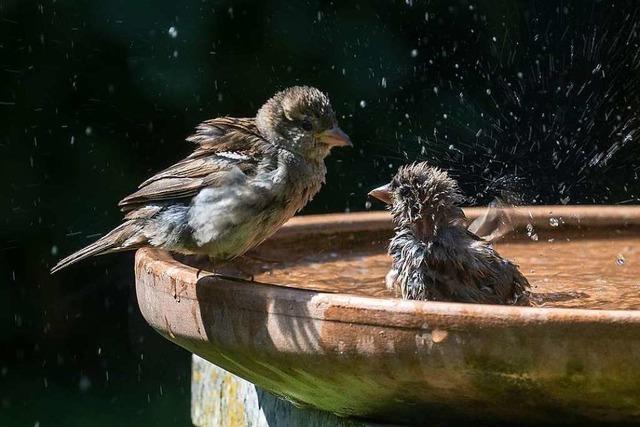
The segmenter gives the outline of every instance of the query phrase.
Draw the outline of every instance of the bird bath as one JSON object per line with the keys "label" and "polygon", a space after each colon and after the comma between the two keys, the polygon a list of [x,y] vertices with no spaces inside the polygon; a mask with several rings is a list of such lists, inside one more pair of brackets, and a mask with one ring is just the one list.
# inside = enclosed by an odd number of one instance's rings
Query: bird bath
{"label": "bird bath", "polygon": [[[536,307],[498,306],[416,301],[403,301],[390,295],[382,283],[390,262],[384,250],[392,231],[387,212],[296,217],[252,254],[225,268],[228,275],[254,275],[255,282],[210,277],[198,267],[187,265],[158,250],[142,249],[136,255],[137,299],[145,319],[166,338],[222,368],[292,402],[338,414],[395,423],[412,423],[454,419],[575,422],[587,420],[617,422],[638,421],[640,408],[640,207],[541,206],[516,209],[513,217],[519,230],[495,244],[502,255],[515,261],[532,284]],[[471,219],[483,213],[478,209],[465,210]]]}

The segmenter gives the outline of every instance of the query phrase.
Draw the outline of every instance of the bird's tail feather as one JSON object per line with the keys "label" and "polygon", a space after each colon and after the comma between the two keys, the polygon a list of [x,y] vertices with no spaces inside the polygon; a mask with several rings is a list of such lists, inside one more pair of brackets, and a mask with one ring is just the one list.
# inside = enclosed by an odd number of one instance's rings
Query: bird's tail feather
{"label": "bird's tail feather", "polygon": [[107,234],[91,244],[59,261],[51,270],[52,274],[70,265],[87,258],[93,256],[128,250],[136,249],[142,246],[146,242],[146,238],[139,232],[141,228],[141,224],[139,220],[129,220],[117,227]]}

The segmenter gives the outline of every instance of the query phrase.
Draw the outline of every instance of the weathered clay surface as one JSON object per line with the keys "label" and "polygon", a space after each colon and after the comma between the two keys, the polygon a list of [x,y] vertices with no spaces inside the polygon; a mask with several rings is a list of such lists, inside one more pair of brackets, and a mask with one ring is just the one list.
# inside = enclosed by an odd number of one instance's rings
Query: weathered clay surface
{"label": "weathered clay surface", "polygon": [[194,354],[192,365],[192,394],[191,416],[193,424],[197,427],[268,427],[291,426],[320,427],[374,427],[369,423],[339,417],[329,413],[309,408],[300,408],[285,400],[279,398],[199,357]]}
{"label": "weathered clay surface", "polygon": [[[139,305],[146,320],[164,336],[199,356],[288,400],[345,416],[358,416],[393,422],[425,422],[460,419],[566,423],[587,420],[631,423],[640,419],[640,311],[513,307],[426,302],[325,293],[207,276],[159,251],[143,249],[136,256],[137,289]],[[291,222],[269,244],[277,246],[278,240],[301,234],[340,240],[342,233],[378,233],[391,227],[385,214],[359,214],[299,218]],[[600,227],[640,225],[639,208],[574,208],[542,207],[534,209],[533,218],[541,229],[548,223],[548,215],[562,215],[565,226]]]}

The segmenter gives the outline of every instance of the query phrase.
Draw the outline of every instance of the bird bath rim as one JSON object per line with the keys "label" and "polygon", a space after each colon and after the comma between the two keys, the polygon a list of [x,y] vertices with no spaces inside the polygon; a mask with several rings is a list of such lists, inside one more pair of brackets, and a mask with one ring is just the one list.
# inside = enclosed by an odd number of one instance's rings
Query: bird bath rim
{"label": "bird bath rim", "polygon": [[[512,316],[516,314],[519,322],[560,321],[564,320],[579,321],[599,321],[605,319],[615,320],[640,321],[640,310],[573,308],[508,306],[427,301],[405,301],[394,298],[377,297],[338,293],[331,293],[279,285],[281,284],[245,281],[238,279],[232,282],[243,282],[248,285],[270,286],[285,291],[296,291],[320,294],[342,304],[346,302],[373,309],[378,308],[398,312],[431,312],[454,316],[458,314],[481,319],[499,321],[507,317],[511,322],[515,320]],[[547,220],[551,218],[561,218],[565,229],[577,228],[594,229],[613,226],[640,227],[640,206],[606,206],[594,205],[562,206],[541,206],[518,207],[511,209],[515,226],[518,228],[529,222],[538,230],[550,230],[556,228]],[[351,232],[387,230],[392,227],[390,215],[386,211],[339,214],[306,215],[294,217],[281,228],[270,240],[276,240],[312,232],[319,235]],[[139,250],[136,256],[136,264],[143,264],[158,272],[164,272],[174,278],[188,281],[199,280],[208,273],[180,262],[161,250],[149,248],[144,248]],[[465,208],[465,214],[471,221],[485,212],[485,208]],[[189,293],[182,293],[181,297],[198,299]],[[229,280],[221,278],[216,280],[221,283]]]}
{"label": "bird bath rim", "polygon": [[[147,322],[169,340],[231,372],[297,404],[308,405],[344,416],[358,416],[393,422],[423,422],[426,413],[430,420],[448,420],[452,414],[468,419],[490,419],[535,421],[572,420],[628,421],[640,415],[640,397],[628,391],[640,389],[640,310],[613,310],[506,306],[419,301],[324,292],[270,284],[215,278],[173,259],[167,252],[143,248],[136,253],[136,286],[139,306]],[[565,206],[518,208],[513,213],[516,224],[532,223],[538,231],[554,228],[548,218],[561,218],[563,228],[640,228],[640,207]],[[287,223],[270,241],[303,235],[359,235],[367,231],[391,231],[390,216],[385,212],[300,216]],[[515,393],[521,397],[507,406],[498,403]],[[465,209],[470,219],[485,212],[481,209]]]}

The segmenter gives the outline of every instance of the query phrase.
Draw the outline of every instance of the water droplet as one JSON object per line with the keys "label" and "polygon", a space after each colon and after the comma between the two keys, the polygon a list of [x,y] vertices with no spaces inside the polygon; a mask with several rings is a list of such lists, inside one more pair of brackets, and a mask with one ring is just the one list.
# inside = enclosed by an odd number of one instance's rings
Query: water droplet
{"label": "water droplet", "polygon": [[385,88],[387,87],[387,82],[385,77],[383,77],[381,81],[381,85],[384,89]]}
{"label": "water droplet", "polygon": [[172,26],[168,29],[168,33],[170,37],[175,39],[178,35],[178,33],[177,29],[173,26]]}
{"label": "water droplet", "polygon": [[93,129],[92,131],[92,127],[88,126],[85,129],[85,135],[89,136],[92,135]]}
{"label": "water droplet", "polygon": [[50,250],[52,256],[56,256],[58,253],[58,247],[55,245],[53,245]]}
{"label": "water droplet", "polygon": [[83,375],[80,378],[78,386],[80,391],[82,392],[86,392],[91,387],[91,383],[90,379],[87,376]]}
{"label": "water droplet", "polygon": [[368,199],[365,203],[365,209],[371,209],[372,205],[372,204]]}
{"label": "water droplet", "polygon": [[413,49],[412,51],[411,49],[411,57],[415,58],[416,57],[418,56],[418,51],[417,49]]}
{"label": "water droplet", "polygon": [[439,92],[439,88],[436,86],[433,87],[433,91],[437,96]]}
{"label": "water droplet", "polygon": [[559,226],[559,222],[558,218],[551,217],[550,219],[549,217],[549,224],[553,227],[557,227]]}
{"label": "water droplet", "polygon": [[487,95],[491,95],[492,92],[491,89],[486,89],[486,93]]}
{"label": "water droplet", "polygon": [[361,108],[365,108],[367,104],[365,100],[361,100],[359,103],[359,104]]}

